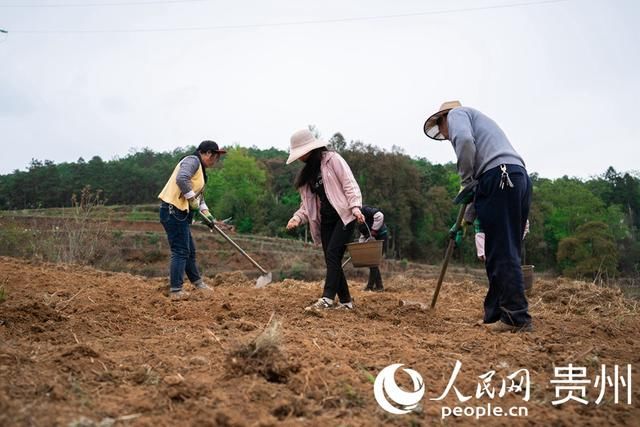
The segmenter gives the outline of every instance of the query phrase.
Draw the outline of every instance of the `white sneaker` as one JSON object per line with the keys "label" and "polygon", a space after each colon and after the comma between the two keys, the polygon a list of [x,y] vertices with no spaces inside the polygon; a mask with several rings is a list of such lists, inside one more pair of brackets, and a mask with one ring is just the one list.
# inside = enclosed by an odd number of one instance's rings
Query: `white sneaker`
{"label": "white sneaker", "polygon": [[352,310],[354,309],[353,302],[352,300],[351,302],[345,303],[338,303],[338,304],[335,309],[338,310],[348,310],[346,311]]}
{"label": "white sneaker", "polygon": [[185,291],[179,290],[181,291],[174,292],[170,292],[169,296],[171,301],[176,301],[185,300],[189,298],[189,296]]}
{"label": "white sneaker", "polygon": [[194,287],[199,290],[210,290],[212,289],[201,280],[197,282],[195,282],[193,283]]}
{"label": "white sneaker", "polygon": [[319,299],[314,303],[310,305],[305,308],[305,311],[320,310],[328,309],[333,308],[334,304],[333,301],[323,297]]}

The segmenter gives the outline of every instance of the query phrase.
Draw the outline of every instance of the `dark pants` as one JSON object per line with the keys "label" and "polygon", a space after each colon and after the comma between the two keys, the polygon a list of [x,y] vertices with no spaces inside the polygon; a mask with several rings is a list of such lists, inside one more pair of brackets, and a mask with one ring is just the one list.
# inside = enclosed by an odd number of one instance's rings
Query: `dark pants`
{"label": "dark pants", "polygon": [[[367,285],[367,289],[372,289],[383,290],[383,283],[381,273],[379,267],[371,267],[370,270],[369,279]],[[388,234],[386,232],[381,236],[376,236],[376,240],[383,240],[383,255],[386,254],[387,242],[388,238]]]}
{"label": "dark pants", "polygon": [[182,290],[183,280],[184,273],[193,284],[201,279],[200,274],[196,265],[196,251],[190,228],[193,217],[193,212],[179,210],[168,204],[162,203],[160,207],[160,220],[166,232],[171,251],[170,272],[170,291],[175,292]]}
{"label": "dark pants", "polygon": [[475,205],[478,218],[485,234],[486,269],[489,281],[489,289],[484,302],[484,323],[493,323],[499,320],[511,325],[519,326],[528,325],[532,321],[528,311],[528,304],[525,294],[520,255],[522,238],[531,202],[531,181],[525,169],[515,165],[506,165],[509,176],[514,186],[500,189],[501,173],[500,167],[494,168],[482,174],[477,187]]}
{"label": "dark pants", "polygon": [[327,270],[323,294],[323,297],[333,300],[337,294],[341,303],[349,303],[351,299],[347,283],[341,264],[346,249],[346,245],[351,239],[355,225],[355,220],[345,226],[339,218],[337,221],[327,222],[321,222],[321,237]]}

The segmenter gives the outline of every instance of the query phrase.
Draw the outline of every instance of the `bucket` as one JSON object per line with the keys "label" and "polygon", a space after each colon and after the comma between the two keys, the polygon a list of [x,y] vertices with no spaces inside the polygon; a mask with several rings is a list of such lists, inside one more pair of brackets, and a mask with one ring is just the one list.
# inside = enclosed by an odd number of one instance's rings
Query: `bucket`
{"label": "bucket", "polygon": [[522,265],[521,267],[522,269],[524,284],[525,291],[527,295],[532,291],[534,279],[534,265]]}
{"label": "bucket", "polygon": [[346,245],[350,255],[352,264],[355,267],[378,267],[382,258],[384,240],[371,240],[369,241],[360,243],[360,242],[349,243]]}

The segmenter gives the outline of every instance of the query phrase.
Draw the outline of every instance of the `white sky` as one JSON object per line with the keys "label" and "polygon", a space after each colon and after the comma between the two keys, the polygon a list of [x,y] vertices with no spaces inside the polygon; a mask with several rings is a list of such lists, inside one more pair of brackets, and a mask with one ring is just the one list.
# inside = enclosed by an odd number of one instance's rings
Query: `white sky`
{"label": "white sky", "polygon": [[[145,146],[162,152],[213,138],[222,145],[287,148],[291,133],[314,123],[326,139],[339,130],[347,140],[358,140],[388,149],[397,144],[409,154],[440,163],[456,160],[449,142],[431,142],[422,133],[423,120],[444,101],[455,99],[484,112],[498,122],[525,160],[530,171],[552,178],[564,175],[586,177],[604,172],[610,164],[619,170],[638,170],[638,102],[640,98],[640,2],[633,0],[570,0],[503,8],[493,6],[536,2],[532,0],[427,0],[417,1],[351,0],[210,1],[107,0],[0,0],[0,28],[10,32],[0,35],[0,174],[26,168],[32,158],[62,162],[100,155],[105,161]],[[255,25],[397,15],[414,16],[275,26]],[[225,28],[191,31],[137,31],[221,27]],[[101,6],[97,3],[149,3],[145,4]],[[445,13],[414,14],[449,10]]]}

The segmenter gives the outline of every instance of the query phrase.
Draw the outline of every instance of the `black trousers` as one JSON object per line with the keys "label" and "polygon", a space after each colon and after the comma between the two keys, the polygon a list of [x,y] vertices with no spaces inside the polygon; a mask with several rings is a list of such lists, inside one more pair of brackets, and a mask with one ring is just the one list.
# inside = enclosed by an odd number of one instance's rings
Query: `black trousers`
{"label": "black trousers", "polygon": [[[367,288],[374,289],[383,289],[383,283],[381,273],[379,267],[371,267],[370,272],[369,279],[367,284]],[[388,239],[388,235],[386,232],[381,236],[376,236],[376,240],[383,240],[383,257],[386,253],[387,243]]]}
{"label": "black trousers", "polygon": [[493,323],[499,320],[511,325],[519,326],[528,325],[532,321],[528,311],[528,304],[525,294],[520,255],[522,238],[531,203],[531,181],[524,167],[513,165],[507,165],[507,171],[514,187],[505,186],[500,189],[501,173],[500,166],[481,174],[476,191],[475,207],[479,221],[485,233],[485,241],[486,269],[489,281],[489,289],[484,302],[484,323]]}
{"label": "black trousers", "polygon": [[321,221],[321,237],[326,266],[327,270],[323,294],[323,297],[333,300],[337,294],[341,303],[349,303],[351,299],[346,279],[341,265],[344,254],[346,250],[346,245],[352,237],[355,225],[355,220],[345,226],[339,218],[335,221]]}

